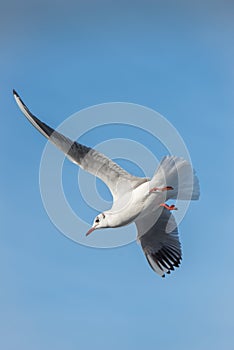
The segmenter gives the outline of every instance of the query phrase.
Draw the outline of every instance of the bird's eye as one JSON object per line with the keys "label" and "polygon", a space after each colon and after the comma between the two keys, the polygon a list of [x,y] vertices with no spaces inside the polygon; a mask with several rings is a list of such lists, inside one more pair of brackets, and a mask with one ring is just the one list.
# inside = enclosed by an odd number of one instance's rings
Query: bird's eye
{"label": "bird's eye", "polygon": [[96,218],[95,223],[99,223],[100,219],[99,221],[99,218]]}

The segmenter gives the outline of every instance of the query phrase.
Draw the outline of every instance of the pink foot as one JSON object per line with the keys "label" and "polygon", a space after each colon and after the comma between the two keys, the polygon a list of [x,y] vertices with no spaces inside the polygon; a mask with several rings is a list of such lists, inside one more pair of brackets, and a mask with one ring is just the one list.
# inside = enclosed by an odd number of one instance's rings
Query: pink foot
{"label": "pink foot", "polygon": [[161,207],[165,207],[165,208],[171,211],[172,210],[177,210],[179,209],[174,206],[176,205],[170,205],[170,206],[165,203],[160,204]]}
{"label": "pink foot", "polygon": [[163,192],[164,191],[173,190],[173,187],[169,186],[164,187],[160,188],[156,187],[152,188],[149,192],[151,193],[156,191]]}

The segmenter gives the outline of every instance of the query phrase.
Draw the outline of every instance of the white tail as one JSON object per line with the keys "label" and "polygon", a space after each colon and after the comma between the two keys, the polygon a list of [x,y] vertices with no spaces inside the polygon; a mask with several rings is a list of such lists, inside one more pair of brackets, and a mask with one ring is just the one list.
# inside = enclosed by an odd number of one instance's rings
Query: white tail
{"label": "white tail", "polygon": [[150,183],[151,188],[157,187],[162,188],[160,187],[170,186],[174,189],[167,191],[167,199],[193,200],[199,199],[200,192],[199,183],[198,179],[190,163],[184,159],[174,156],[165,156],[162,160]]}

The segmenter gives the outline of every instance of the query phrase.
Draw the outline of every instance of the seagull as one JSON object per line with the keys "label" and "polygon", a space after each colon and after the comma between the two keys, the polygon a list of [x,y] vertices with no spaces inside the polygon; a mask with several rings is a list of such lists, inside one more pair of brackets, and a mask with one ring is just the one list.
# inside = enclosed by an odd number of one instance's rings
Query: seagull
{"label": "seagull", "polygon": [[188,200],[198,200],[200,195],[199,182],[195,172],[188,161],[180,157],[169,155],[165,156],[161,161],[155,173],[151,179],[146,177],[142,178],[131,175],[116,163],[96,150],[72,140],[58,132],[40,120],[34,115],[29,110],[15,90],[13,90],[13,95],[18,106],[28,120],[36,129],[65,154],[68,159],[86,171],[101,179],[108,186],[113,198],[113,203],[111,209],[103,212],[96,216],[92,226],[86,234],[87,237],[94,231],[99,229],[120,227],[134,222],[137,228],[137,241],[141,246],[148,262],[152,269],[159,275],[164,277],[181,264],[182,256],[182,252],[178,232],[178,228],[174,217],[172,211],[177,210],[176,206],[167,204],[166,201],[171,199]]}

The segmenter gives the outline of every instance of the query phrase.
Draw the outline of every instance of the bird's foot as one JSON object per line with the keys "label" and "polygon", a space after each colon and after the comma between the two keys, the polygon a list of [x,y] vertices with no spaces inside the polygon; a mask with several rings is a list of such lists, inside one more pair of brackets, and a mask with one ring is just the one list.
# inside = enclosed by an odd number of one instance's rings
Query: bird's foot
{"label": "bird's foot", "polygon": [[160,187],[155,187],[153,188],[149,191],[150,193],[155,192],[161,192],[166,191],[173,190],[173,187],[169,186],[165,186],[167,187],[158,188]]}
{"label": "bird's foot", "polygon": [[161,207],[165,207],[165,208],[171,211],[172,210],[177,210],[179,209],[174,206],[176,205],[170,205],[170,206],[165,203],[160,204]]}

